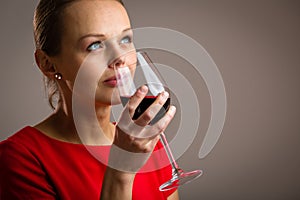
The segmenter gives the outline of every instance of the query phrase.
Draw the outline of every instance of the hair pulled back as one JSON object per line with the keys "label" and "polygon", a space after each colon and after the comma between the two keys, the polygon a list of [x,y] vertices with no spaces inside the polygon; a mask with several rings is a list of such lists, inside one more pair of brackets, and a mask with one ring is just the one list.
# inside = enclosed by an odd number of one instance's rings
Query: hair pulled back
{"label": "hair pulled back", "polygon": [[[34,15],[33,25],[34,37],[36,49],[40,49],[45,52],[49,56],[55,56],[60,53],[61,45],[61,41],[63,29],[63,13],[65,8],[69,5],[75,2],[81,0],[40,0],[36,8]],[[48,101],[51,107],[51,108],[55,109],[54,103],[60,101],[61,99],[56,81],[45,76],[44,78],[45,86],[47,91]],[[122,0],[115,0],[123,5]]]}

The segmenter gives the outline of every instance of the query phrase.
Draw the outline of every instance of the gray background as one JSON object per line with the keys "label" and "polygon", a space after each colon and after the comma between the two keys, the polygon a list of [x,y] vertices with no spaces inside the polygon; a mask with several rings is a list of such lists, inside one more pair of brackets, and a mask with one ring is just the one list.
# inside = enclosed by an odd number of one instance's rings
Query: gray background
{"label": "gray background", "polygon": [[[193,38],[205,48],[217,64],[224,80],[228,101],[228,109],[226,121],[222,136],[213,151],[204,159],[198,159],[198,152],[209,122],[210,108],[209,97],[203,80],[185,67],[179,61],[182,72],[191,82],[197,91],[201,109],[201,124],[197,136],[188,150],[178,161],[181,166],[186,169],[202,168],[205,174],[193,183],[180,188],[181,199],[205,199],[209,200],[226,199],[285,199],[289,200],[300,199],[300,105],[300,55],[300,1],[296,0],[190,0],[183,1],[163,0],[142,1],[138,0],[124,0],[134,27],[157,26],[173,29],[184,33]],[[0,84],[1,90],[0,141],[26,125],[33,125],[48,115],[51,111],[47,104],[43,87],[41,74],[34,63],[33,56],[34,45],[32,35],[32,14],[37,1],[11,0],[1,2],[0,23],[1,30],[0,45],[1,50],[0,59],[1,73]]]}

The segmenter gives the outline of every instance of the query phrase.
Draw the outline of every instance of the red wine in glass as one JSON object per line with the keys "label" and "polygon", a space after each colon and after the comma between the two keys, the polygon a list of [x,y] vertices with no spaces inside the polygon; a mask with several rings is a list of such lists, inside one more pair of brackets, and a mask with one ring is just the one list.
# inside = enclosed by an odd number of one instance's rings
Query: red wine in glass
{"label": "red wine in glass", "polygon": [[[136,120],[151,104],[156,100],[157,96],[145,96],[143,100],[141,102],[136,109],[134,114],[132,118],[134,120]],[[154,124],[161,119],[168,110],[168,109],[170,105],[170,98],[168,98],[163,106],[160,110],[152,120],[149,125]],[[121,98],[122,105],[125,106],[129,100],[129,97],[122,97],[121,95],[120,99]]]}
{"label": "red wine in glass", "polygon": [[[135,120],[155,101],[157,97],[161,92],[166,91],[170,93],[168,87],[167,89],[166,84],[158,71],[156,67],[149,57],[146,52],[138,51],[136,54],[136,59],[131,59],[135,56],[128,56],[129,60],[133,60],[133,62],[125,62],[129,66],[115,67],[116,76],[117,74],[118,89],[121,100],[123,106],[125,106],[129,100],[130,97],[136,92],[137,88],[143,85],[147,85],[148,89],[148,93],[138,106],[135,111],[133,118]],[[160,191],[166,191],[171,189],[176,188],[193,180],[197,178],[202,175],[202,170],[195,170],[190,172],[186,172],[181,169],[176,162],[173,156],[164,133],[162,132],[160,135],[160,140],[164,147],[169,160],[172,167],[172,178],[166,182],[162,184],[159,188]],[[162,118],[167,111],[170,105],[170,99],[169,97],[155,117],[152,120],[149,125],[155,124],[159,120]]]}

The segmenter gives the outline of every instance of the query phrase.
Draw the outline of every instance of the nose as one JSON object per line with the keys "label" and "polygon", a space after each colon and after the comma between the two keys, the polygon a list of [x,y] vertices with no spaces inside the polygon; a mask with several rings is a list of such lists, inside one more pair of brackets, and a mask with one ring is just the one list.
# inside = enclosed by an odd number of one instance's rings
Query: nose
{"label": "nose", "polygon": [[122,56],[120,57],[119,57],[113,60],[109,66],[111,68],[119,68],[125,66],[125,58],[126,57]]}

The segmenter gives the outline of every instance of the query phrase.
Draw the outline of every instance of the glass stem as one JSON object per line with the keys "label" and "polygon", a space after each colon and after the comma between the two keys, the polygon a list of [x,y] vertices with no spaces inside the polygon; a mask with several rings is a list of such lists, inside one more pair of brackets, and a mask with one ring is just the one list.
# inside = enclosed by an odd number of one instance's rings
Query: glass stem
{"label": "glass stem", "polygon": [[173,172],[173,174],[176,173],[178,173],[179,167],[178,169],[178,164],[177,164],[175,159],[174,158],[170,148],[167,141],[165,134],[162,132],[160,135],[160,140],[164,147],[168,158],[171,164]]}

